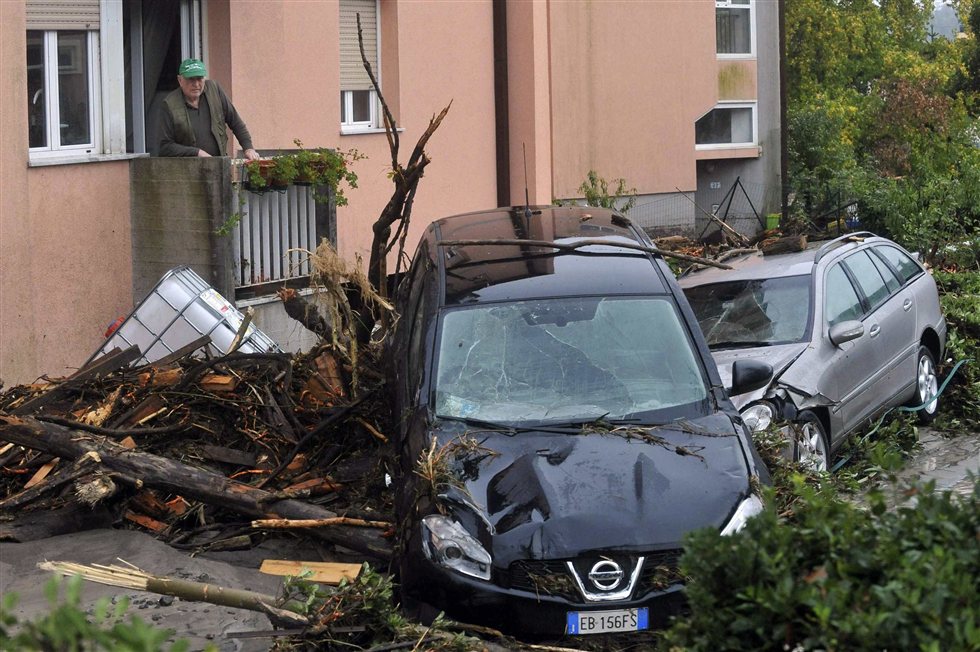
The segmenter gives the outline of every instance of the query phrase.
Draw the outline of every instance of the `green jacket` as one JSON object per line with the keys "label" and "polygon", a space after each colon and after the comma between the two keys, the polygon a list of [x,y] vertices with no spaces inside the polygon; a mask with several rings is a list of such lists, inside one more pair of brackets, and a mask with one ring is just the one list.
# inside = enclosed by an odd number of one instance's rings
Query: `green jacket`
{"label": "green jacket", "polygon": [[[196,138],[187,112],[186,103],[182,92],[179,88],[168,94],[163,103],[173,119],[174,135],[175,142],[185,145],[196,146]],[[211,115],[211,130],[218,144],[220,155],[227,156],[227,140],[226,121],[223,108],[222,93],[216,83],[210,79],[205,81],[204,93],[207,97]]]}

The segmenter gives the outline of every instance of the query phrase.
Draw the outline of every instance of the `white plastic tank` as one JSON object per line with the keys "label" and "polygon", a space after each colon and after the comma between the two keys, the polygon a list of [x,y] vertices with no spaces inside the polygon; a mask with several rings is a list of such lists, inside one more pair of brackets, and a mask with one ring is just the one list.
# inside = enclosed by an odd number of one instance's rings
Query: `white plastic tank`
{"label": "white plastic tank", "polygon": [[[181,266],[168,271],[147,295],[90,358],[90,362],[117,348],[124,349],[136,344],[143,356],[133,363],[137,365],[158,360],[187,345],[204,335],[209,335],[211,340],[209,348],[214,355],[223,355],[227,353],[244,319],[243,314],[189,267]],[[237,350],[244,353],[282,352],[274,341],[250,323]]]}

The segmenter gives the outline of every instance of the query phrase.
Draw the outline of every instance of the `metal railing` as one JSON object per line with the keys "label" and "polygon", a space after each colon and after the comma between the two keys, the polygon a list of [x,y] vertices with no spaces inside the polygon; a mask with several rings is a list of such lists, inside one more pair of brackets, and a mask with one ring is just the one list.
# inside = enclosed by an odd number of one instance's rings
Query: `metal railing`
{"label": "metal railing", "polygon": [[309,253],[314,251],[324,237],[336,244],[335,223],[335,209],[333,201],[316,200],[314,196],[327,190],[304,185],[290,184],[285,191],[269,191],[258,193],[237,186],[236,204],[239,208],[240,219],[232,231],[232,255],[237,296],[264,294],[263,285],[272,283],[280,285],[288,281],[300,282],[311,274]]}

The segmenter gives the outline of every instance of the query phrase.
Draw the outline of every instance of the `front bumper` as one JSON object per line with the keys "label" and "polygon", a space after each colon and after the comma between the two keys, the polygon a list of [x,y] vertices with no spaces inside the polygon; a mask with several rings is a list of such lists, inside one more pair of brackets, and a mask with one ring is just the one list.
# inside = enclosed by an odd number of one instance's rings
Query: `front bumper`
{"label": "front bumper", "polygon": [[637,599],[602,602],[573,601],[561,596],[504,587],[492,581],[482,581],[459,574],[434,564],[424,557],[413,556],[408,570],[403,565],[402,587],[409,597],[444,612],[451,618],[470,623],[484,625],[512,633],[554,638],[564,635],[568,612],[604,611],[647,607],[649,611],[649,627],[653,629],[665,627],[672,616],[684,613],[686,604],[682,584],[674,584],[662,590],[647,591]]}

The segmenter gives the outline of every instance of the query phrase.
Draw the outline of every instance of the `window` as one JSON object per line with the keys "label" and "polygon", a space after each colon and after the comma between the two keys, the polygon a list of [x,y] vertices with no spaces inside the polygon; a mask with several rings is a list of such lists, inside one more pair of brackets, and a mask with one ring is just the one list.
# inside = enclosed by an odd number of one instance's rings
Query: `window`
{"label": "window", "polygon": [[99,61],[97,32],[100,22],[100,8],[98,0],[90,0],[63,7],[49,3],[29,2],[27,6],[27,63],[29,147],[33,156],[55,153],[63,156],[75,154],[89,155],[98,151],[101,139],[98,85]]}
{"label": "window", "polygon": [[868,307],[872,310],[885,301],[890,294],[884,280],[866,251],[861,251],[845,258],[845,264],[851,271],[855,279],[868,301]]}
{"label": "window", "polygon": [[894,247],[888,246],[875,246],[872,250],[882,257],[896,272],[903,283],[905,283],[922,272],[921,266],[903,252]]}
{"label": "window", "polygon": [[829,326],[848,320],[858,319],[862,316],[863,312],[859,297],[849,279],[840,264],[835,264],[829,271],[826,279],[825,296],[825,318]]}
{"label": "window", "polygon": [[377,126],[377,97],[369,77],[363,66],[358,39],[357,19],[359,14],[364,44],[365,54],[371,66],[372,71],[380,84],[378,10],[378,0],[340,0],[340,89],[341,127],[344,132],[372,129]]}
{"label": "window", "polygon": [[754,51],[754,6],[752,0],[716,0],[716,50],[718,55],[726,56],[739,56],[752,55]]}
{"label": "window", "polygon": [[696,123],[696,145],[700,148],[711,148],[755,145],[756,119],[754,102],[743,104],[720,104],[699,119]]}
{"label": "window", "polygon": [[106,121],[105,116],[116,112],[103,110],[107,98],[116,98],[123,87],[124,66],[121,46],[118,52],[106,43],[121,43],[122,4],[97,0],[78,0],[72,3],[28,0],[26,7],[27,36],[26,40],[28,141],[31,161],[60,158],[93,158],[103,154],[122,153],[125,148],[125,121],[114,117]]}

